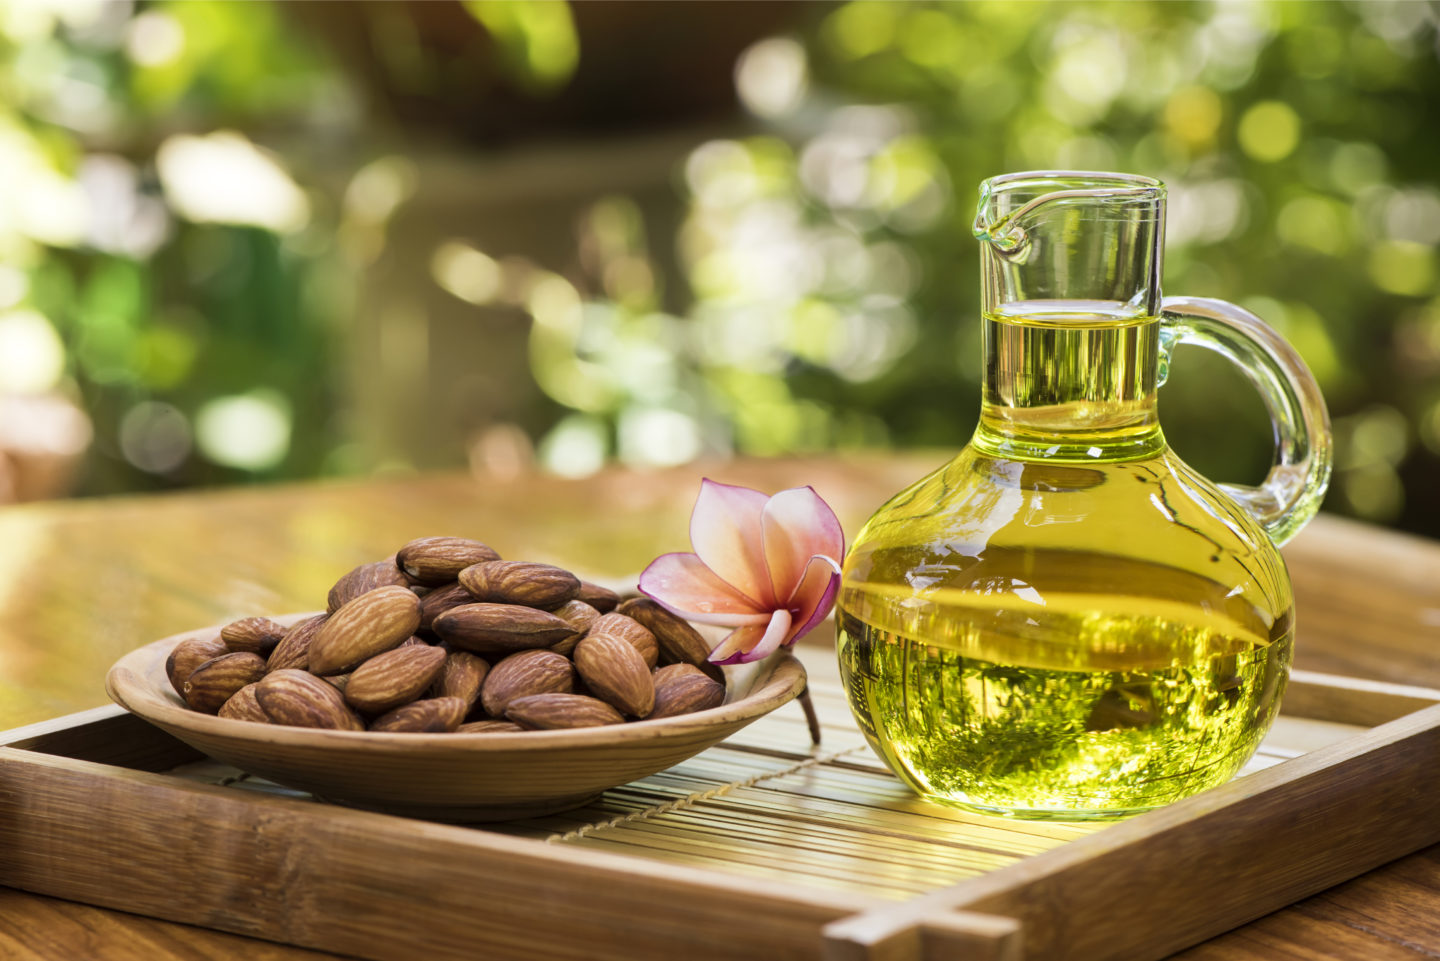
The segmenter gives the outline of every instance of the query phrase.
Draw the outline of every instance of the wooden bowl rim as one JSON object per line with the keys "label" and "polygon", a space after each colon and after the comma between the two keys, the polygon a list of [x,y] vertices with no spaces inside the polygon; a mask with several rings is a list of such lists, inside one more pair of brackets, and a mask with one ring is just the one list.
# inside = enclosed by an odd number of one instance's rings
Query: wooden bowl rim
{"label": "wooden bowl rim", "polygon": [[[188,638],[217,636],[221,624],[168,636],[129,652],[114,663],[106,675],[106,692],[119,706],[156,725],[201,735],[304,748],[322,746],[379,753],[450,753],[459,749],[465,753],[498,754],[524,751],[609,747],[640,742],[651,743],[686,737],[719,727],[739,726],[772,711],[799,695],[806,685],[806,676],[802,664],[788,652],[774,662],[766,674],[756,678],[749,693],[736,701],[686,715],[589,728],[491,733],[410,733],[342,731],[274,725],[218,717],[189,709],[174,691],[165,674],[164,662],[175,645]],[[304,619],[311,613],[274,618],[283,621]]]}

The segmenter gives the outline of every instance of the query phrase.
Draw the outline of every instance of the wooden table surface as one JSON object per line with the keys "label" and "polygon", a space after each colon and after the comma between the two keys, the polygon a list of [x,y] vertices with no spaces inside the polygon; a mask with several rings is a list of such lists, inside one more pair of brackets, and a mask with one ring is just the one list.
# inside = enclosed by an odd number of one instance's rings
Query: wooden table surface
{"label": "wooden table surface", "polygon": [[[741,462],[646,473],[613,470],[579,482],[534,476],[504,480],[448,475],[24,505],[0,509],[0,728],[12,727],[104,704],[103,674],[122,653],[159,637],[238,616],[322,608],[328,586],[351,566],[384,556],[414,536],[456,534],[484,539],[508,556],[552,561],[593,577],[627,579],[660,552],[688,549],[687,518],[702,475],[771,491],[809,483],[837,510],[850,536],[883,499],[941,462],[943,454]],[[1286,548],[1299,608],[1296,666],[1322,672],[1440,687],[1440,544],[1322,516]],[[1407,857],[1175,956],[1185,961],[1415,959],[1440,957],[1440,850],[1440,845]],[[0,957],[8,959],[257,959],[285,961],[334,957],[0,888]]]}

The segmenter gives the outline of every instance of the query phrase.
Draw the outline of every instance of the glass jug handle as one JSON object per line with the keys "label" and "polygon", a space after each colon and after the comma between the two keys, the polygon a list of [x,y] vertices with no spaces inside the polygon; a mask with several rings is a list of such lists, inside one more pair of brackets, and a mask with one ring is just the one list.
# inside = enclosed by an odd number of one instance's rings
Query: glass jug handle
{"label": "glass jug handle", "polygon": [[1194,297],[1166,297],[1162,302],[1158,383],[1163,385],[1168,375],[1171,353],[1177,344],[1192,344],[1217,352],[1239,366],[1260,393],[1272,421],[1277,460],[1260,487],[1220,483],[1219,488],[1242,505],[1260,523],[1278,546],[1289,540],[1314,516],[1323,498],[1331,474],[1332,446],[1329,418],[1324,399],[1312,374],[1294,348],[1256,315],[1225,301]]}

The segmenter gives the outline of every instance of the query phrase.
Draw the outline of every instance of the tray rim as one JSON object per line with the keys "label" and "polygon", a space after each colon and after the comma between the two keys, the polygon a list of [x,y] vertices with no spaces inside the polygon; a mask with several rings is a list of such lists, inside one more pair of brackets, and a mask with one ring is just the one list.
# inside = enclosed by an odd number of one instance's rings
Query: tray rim
{"label": "tray rim", "polygon": [[[367,828],[370,819],[383,818],[390,829],[401,830],[395,823],[422,828],[426,836],[464,843],[466,847],[488,848],[509,854],[516,853],[567,863],[577,860],[576,854],[600,867],[625,868],[625,873],[642,872],[663,880],[696,885],[696,872],[664,862],[628,854],[560,847],[537,840],[486,830],[483,824],[455,825],[265,793],[239,792],[216,785],[173,777],[168,771],[157,772],[52,754],[23,742],[42,741],[50,733],[74,734],[95,723],[127,718],[141,724],[149,723],[117,705],[107,705],[0,733],[0,761],[12,760],[23,751],[25,763],[34,763],[59,770],[111,777],[114,771],[125,772],[126,780],[187,794],[224,798],[259,807],[284,807],[311,817],[322,813],[325,820],[345,819]],[[713,877],[705,875],[702,883],[719,888],[754,888],[752,881],[718,871]],[[792,885],[786,889],[833,899],[835,892]],[[53,723],[84,718],[83,723],[50,729]],[[880,899],[869,899],[856,895],[856,903],[877,904]],[[24,733],[24,741],[11,741],[7,735]],[[156,728],[157,732],[171,738],[175,736]],[[799,897],[796,902],[810,901],[809,897]]]}
{"label": "tray rim", "polygon": [[[1278,797],[1298,800],[1312,780],[1328,784],[1346,775],[1357,762],[1382,752],[1399,753],[1411,742],[1429,735],[1431,751],[1440,747],[1440,691],[1364,681],[1351,689],[1366,695],[1382,694],[1387,687],[1403,700],[1423,698],[1429,705],[1330,744],[1188,798],[981,875],[829,925],[824,936],[837,950],[826,958],[908,959],[944,954],[936,945],[960,946],[953,936],[975,937],[984,926],[976,918],[1003,918],[1020,923],[1009,913],[1041,883],[1063,884],[1069,872],[1083,869],[1103,857],[1113,857],[1173,836],[1183,839],[1207,829],[1208,822],[1241,816],[1254,818],[1258,835],[1268,826],[1284,831],[1274,822],[1300,814],[1294,810],[1262,811]],[[1180,950],[1440,839],[1440,802],[1430,802],[1437,810],[1421,820],[1428,830],[1417,835],[1428,840],[1381,853],[1351,871],[1351,864],[1321,884],[1309,879],[1255,898],[1252,910],[1230,923],[1212,925],[1202,936],[1180,938],[1163,953]],[[983,940],[987,950],[999,951],[1014,940],[1013,932],[1000,931]],[[1152,955],[1125,950],[1122,942],[1117,958],[1136,959]],[[1236,882],[1263,889],[1263,881],[1247,877]],[[1391,794],[1409,794],[1411,789],[1392,784]],[[1428,781],[1440,788],[1440,774],[1431,774]],[[1333,799],[1325,800],[1325,808],[1339,806]]]}
{"label": "tray rim", "polygon": [[[1224,818],[1235,807],[1327,771],[1347,772],[1377,750],[1428,735],[1440,740],[1440,691],[1295,670],[1281,713],[1354,723],[1356,718],[1395,719],[1184,801],[1107,827],[1095,834],[1028,857],[1015,864],[899,902],[793,883],[759,882],[728,873],[668,864],[635,855],[549,845],[544,842],[366,812],[320,807],[309,801],[239,792],[118,765],[44,753],[46,743],[59,738],[80,739],[89,728],[127,716],[143,726],[146,722],[112,705],[0,732],[0,766],[26,765],[104,781],[122,771],[125,781],[185,798],[228,798],[228,803],[308,820],[323,810],[326,821],[341,816],[348,827],[398,835],[417,831],[428,839],[536,864],[611,878],[641,879],[685,892],[687,898],[754,902],[820,917],[823,957],[836,960],[856,958],[920,958],[962,946],[977,958],[1023,957],[1024,927],[1017,919],[991,911],[986,906],[1024,887],[1028,879],[1060,877],[1087,862],[1087,854],[1134,850],[1168,830],[1206,818]],[[1420,842],[1385,854],[1370,865],[1344,867],[1346,878],[1424,845]],[[290,939],[291,932],[277,931],[287,942],[325,950],[343,950],[331,944]],[[1250,919],[1226,915],[1216,922],[1216,934]],[[1283,902],[1257,907],[1254,917],[1305,896],[1289,891]],[[266,931],[222,925],[218,928],[264,938]],[[169,919],[204,924],[189,915]]]}

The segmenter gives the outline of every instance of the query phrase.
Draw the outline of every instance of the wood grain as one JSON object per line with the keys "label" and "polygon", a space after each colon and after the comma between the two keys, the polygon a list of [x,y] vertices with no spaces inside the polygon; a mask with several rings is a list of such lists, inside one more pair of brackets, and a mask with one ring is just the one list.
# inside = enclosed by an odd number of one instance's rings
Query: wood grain
{"label": "wood grain", "polygon": [[203,755],[136,716],[112,704],[0,733],[0,746],[17,748],[147,771],[165,771],[187,762],[197,760]]}
{"label": "wood grain", "polygon": [[1294,583],[1297,613],[1297,666],[1312,671],[1433,687],[1440,686],[1440,661],[1435,656],[1436,639],[1440,637],[1440,550],[1433,541],[1376,529],[1353,521],[1321,515],[1288,545],[1284,552]]}
{"label": "wood grain", "polygon": [[[858,931],[875,943],[953,908],[1019,919],[1024,929],[1024,958],[1045,961],[1066,959],[1148,961],[1275,909],[1440,838],[1440,818],[1427,800],[1440,796],[1440,767],[1426,762],[1440,754],[1440,704],[1363,734],[1120,824],[1037,857],[904,903],[841,921],[826,930],[831,942],[854,940]],[[1363,772],[1343,762],[1364,754]],[[941,958],[927,949],[915,958]]]}
{"label": "wood grain", "polygon": [[1292,672],[1284,697],[1284,712],[1292,716],[1318,718],[1346,724],[1368,727],[1385,723],[1440,702],[1440,690],[1409,684],[1400,684],[1296,670]]}
{"label": "wood grain", "polygon": [[87,905],[0,888],[0,956],[9,961],[54,961],[61,958],[79,961],[231,961],[242,958],[247,961],[339,961],[339,956],[98,908]]}
{"label": "wood grain", "polygon": [[[151,774],[0,747],[0,828],[0,876],[29,890],[203,926],[383,961],[470,959],[481,944],[488,958],[653,961],[679,956],[730,959],[815,957],[823,924],[878,903],[861,895],[792,889],[592,851],[580,858],[566,848],[471,829],[430,824],[277,797],[262,798]],[[176,877],[184,878],[184,895],[177,896]]]}
{"label": "wood grain", "polygon": [[1353,961],[1357,959],[1391,959],[1415,961],[1440,955],[1440,849],[1437,845],[1387,865],[1224,936],[1208,941],[1175,956],[1173,961],[1269,961],[1274,958],[1295,958],[1307,961]]}

